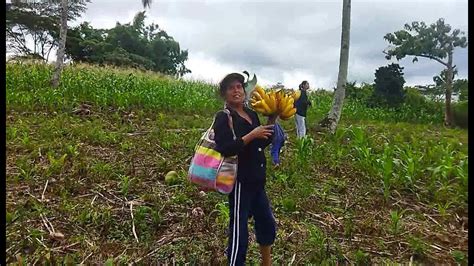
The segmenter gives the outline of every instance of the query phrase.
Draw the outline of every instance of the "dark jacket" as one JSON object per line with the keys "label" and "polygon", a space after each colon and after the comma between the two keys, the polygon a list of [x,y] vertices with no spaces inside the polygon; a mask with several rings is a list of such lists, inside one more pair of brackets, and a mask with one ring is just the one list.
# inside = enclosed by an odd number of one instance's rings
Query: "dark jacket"
{"label": "dark jacket", "polygon": [[236,112],[233,110],[229,109],[233,120],[233,125],[236,137],[236,140],[233,140],[233,135],[228,123],[228,115],[222,111],[217,113],[215,118],[214,129],[215,135],[214,139],[216,143],[216,150],[226,156],[238,155],[238,163],[237,180],[243,184],[251,184],[255,186],[264,186],[266,179],[266,159],[264,150],[271,142],[273,138],[265,139],[254,139],[245,146],[242,137],[249,133],[255,128],[261,125],[257,113],[248,108],[244,107],[244,109],[252,120],[252,124],[250,124]]}
{"label": "dark jacket", "polygon": [[297,109],[296,114],[306,117],[307,111],[308,106],[311,106],[311,103],[308,98],[307,93],[305,90],[301,90],[301,95],[299,99],[294,104],[296,108]]}

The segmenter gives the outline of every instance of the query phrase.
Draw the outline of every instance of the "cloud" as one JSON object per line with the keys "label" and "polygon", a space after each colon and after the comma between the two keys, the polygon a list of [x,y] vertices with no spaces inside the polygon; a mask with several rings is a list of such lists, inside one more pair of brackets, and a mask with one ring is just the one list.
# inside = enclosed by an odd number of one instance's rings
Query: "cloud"
{"label": "cloud", "polygon": [[[336,85],[339,62],[342,7],[341,2],[325,1],[285,1],[281,0],[259,1],[175,0],[162,0],[153,2],[147,13],[147,23],[157,23],[180,43],[181,48],[189,50],[189,59],[186,65],[193,71],[187,78],[219,81],[228,72],[247,70],[258,75],[260,81],[270,84],[280,82],[289,87],[297,87],[302,80],[308,80],[312,87],[322,87],[329,89]],[[375,70],[392,62],[385,59],[382,51],[389,45],[382,37],[387,33],[402,29],[404,24],[414,21],[424,21],[429,25],[441,17],[454,28],[459,28],[467,33],[467,1],[455,0],[424,0],[414,1],[373,0],[352,2],[351,19],[351,35],[348,78],[360,82],[373,82]],[[124,23],[130,22],[135,14],[143,9],[141,0],[101,0],[90,3],[86,12],[81,20],[90,21],[94,27],[107,28],[113,27],[117,21]],[[442,67],[439,63],[422,59],[414,65],[409,57],[398,62],[404,69],[407,84],[424,84],[432,82],[432,77],[440,72]],[[454,61],[458,68],[461,77],[467,77],[467,48],[455,51]]]}

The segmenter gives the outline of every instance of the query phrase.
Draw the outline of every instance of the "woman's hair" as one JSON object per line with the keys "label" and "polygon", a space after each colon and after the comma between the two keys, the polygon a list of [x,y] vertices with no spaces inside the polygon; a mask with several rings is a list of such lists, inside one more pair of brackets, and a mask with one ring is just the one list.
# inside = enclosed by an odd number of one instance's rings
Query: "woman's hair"
{"label": "woman's hair", "polygon": [[299,86],[299,89],[302,89],[305,84],[308,84],[308,81],[304,80],[304,82],[303,80]]}
{"label": "woman's hair", "polygon": [[[224,97],[227,89],[231,83],[237,80],[238,81],[244,86],[245,82],[245,80],[244,76],[238,73],[232,73],[227,75],[226,75],[219,84],[219,92],[221,97]],[[245,89],[244,92],[245,94]]]}

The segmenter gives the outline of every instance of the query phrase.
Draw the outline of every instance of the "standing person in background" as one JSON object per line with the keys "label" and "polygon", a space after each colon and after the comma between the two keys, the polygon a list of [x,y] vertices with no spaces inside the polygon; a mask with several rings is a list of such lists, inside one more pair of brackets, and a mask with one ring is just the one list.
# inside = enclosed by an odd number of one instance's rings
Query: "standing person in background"
{"label": "standing person in background", "polygon": [[304,80],[299,86],[300,92],[301,90],[301,95],[297,101],[295,102],[295,106],[297,110],[295,116],[296,122],[297,138],[301,138],[305,136],[306,134],[306,129],[305,120],[308,106],[311,106],[311,103],[308,98],[307,93],[308,88],[309,90],[309,85],[308,81]]}

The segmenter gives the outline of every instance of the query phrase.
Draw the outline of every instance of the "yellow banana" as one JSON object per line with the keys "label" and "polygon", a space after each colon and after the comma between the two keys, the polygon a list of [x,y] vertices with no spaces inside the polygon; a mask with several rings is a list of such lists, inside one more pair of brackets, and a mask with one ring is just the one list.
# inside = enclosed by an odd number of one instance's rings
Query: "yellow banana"
{"label": "yellow banana", "polygon": [[281,98],[282,98],[283,92],[282,90],[278,90],[276,93],[276,97],[277,103],[280,102]]}
{"label": "yellow banana", "polygon": [[259,113],[264,114],[266,113],[265,109],[262,107],[253,107],[254,110]]}
{"label": "yellow banana", "polygon": [[270,102],[269,107],[271,107],[271,112],[273,113],[277,112],[277,104],[276,99],[274,94],[271,94],[269,97]]}
{"label": "yellow banana", "polygon": [[279,111],[281,112],[287,108],[288,104],[288,96],[285,94],[284,94],[280,102]]}
{"label": "yellow banana", "polygon": [[294,115],[296,112],[296,108],[291,108],[289,112],[280,114],[280,118],[283,120],[287,120],[294,116]]}
{"label": "yellow banana", "polygon": [[293,99],[294,97],[294,101],[298,100],[299,99],[301,95],[301,91],[300,90],[296,90],[298,91],[294,91],[292,94]]}
{"label": "yellow banana", "polygon": [[260,102],[262,103],[262,105],[265,110],[267,114],[271,114],[271,110],[269,106],[268,105],[265,100]]}
{"label": "yellow banana", "polygon": [[257,100],[261,100],[263,99],[259,93],[255,90],[254,90],[251,95],[251,97],[256,99]]}
{"label": "yellow banana", "polygon": [[[255,102],[251,102],[251,106],[254,107],[260,107],[261,105],[261,101],[253,101]],[[254,100],[253,98],[252,100]]]}
{"label": "yellow banana", "polygon": [[256,86],[255,89],[256,92],[257,90],[257,94],[258,92],[263,99],[265,94],[266,95],[265,91],[260,86]]}
{"label": "yellow banana", "polygon": [[281,113],[283,116],[287,117],[291,116],[296,112],[296,108],[293,107],[286,111]]}
{"label": "yellow banana", "polygon": [[290,97],[288,97],[287,104],[287,106],[289,106],[293,107],[294,103],[294,98]]}
{"label": "yellow banana", "polygon": [[294,107],[292,104],[287,103],[287,104],[284,109],[281,110],[281,113],[284,114],[288,112]]}

